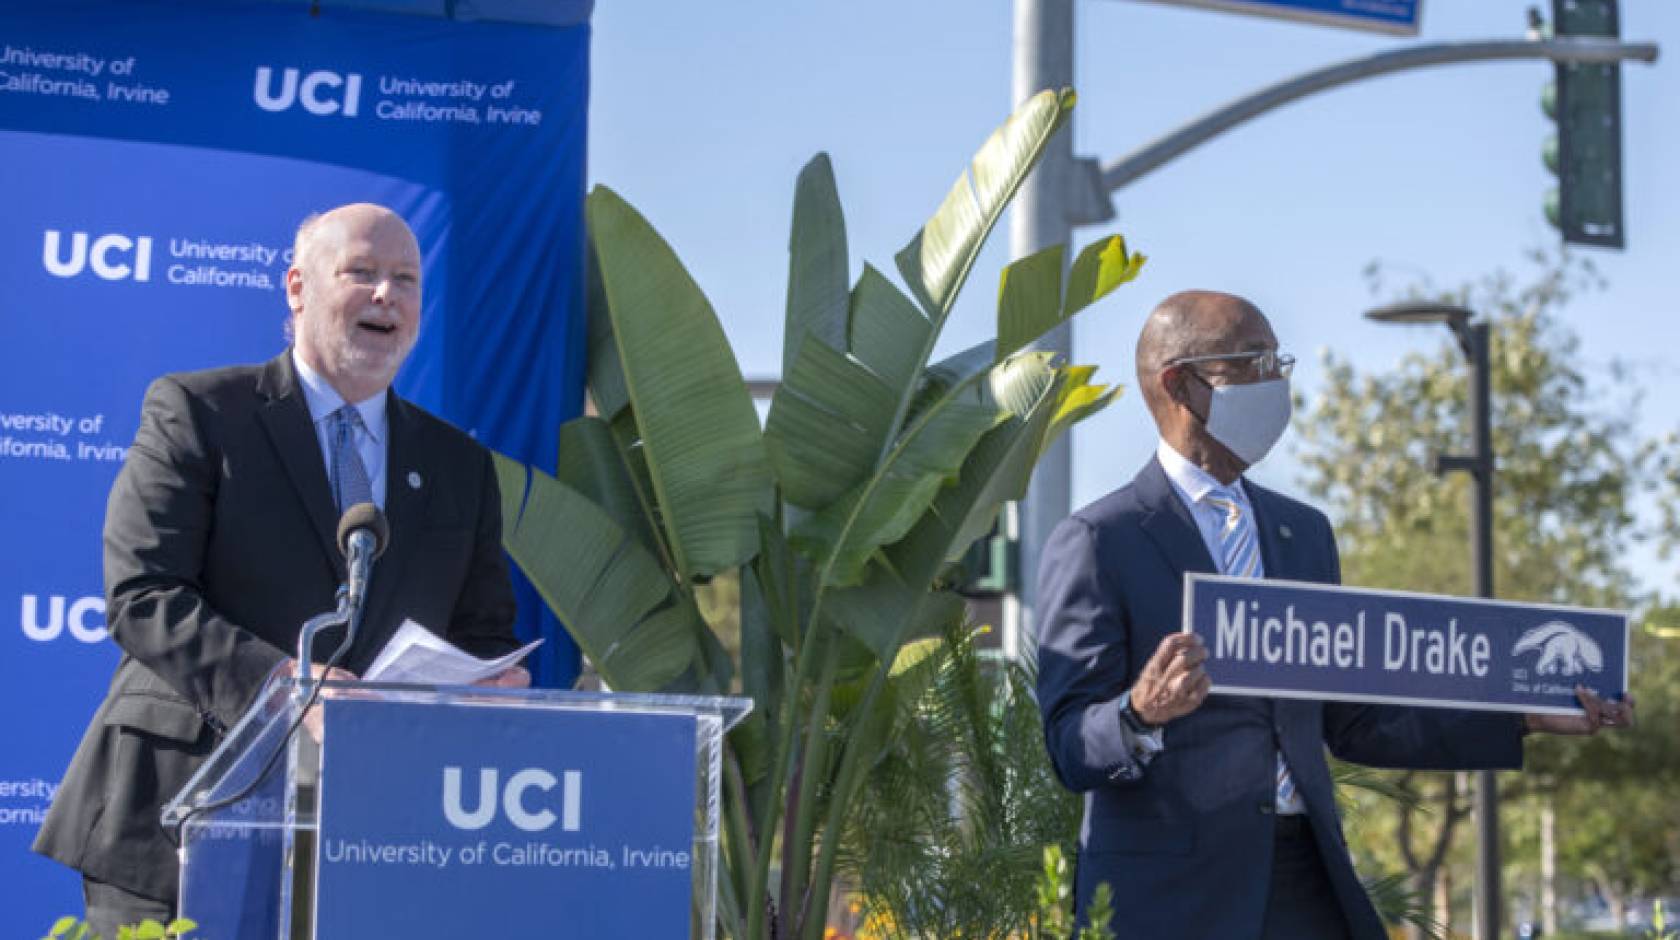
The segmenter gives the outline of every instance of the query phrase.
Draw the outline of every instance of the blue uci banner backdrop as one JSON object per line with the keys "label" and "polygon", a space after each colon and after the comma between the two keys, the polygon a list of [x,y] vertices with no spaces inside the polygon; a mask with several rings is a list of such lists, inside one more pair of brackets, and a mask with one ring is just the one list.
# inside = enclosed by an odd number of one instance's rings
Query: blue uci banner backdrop
{"label": "blue uci banner backdrop", "polygon": [[1420,30],[1422,0],[1151,0],[1159,3],[1194,6],[1223,11],[1286,19],[1400,35],[1416,35]]}
{"label": "blue uci banner backdrop", "polygon": [[[696,800],[696,721],[691,715],[445,706],[350,699],[327,700],[320,788],[315,937],[399,937],[421,940],[508,935],[568,938],[668,938],[689,936]],[[201,924],[207,936],[217,935],[213,924]]]}
{"label": "blue uci banner backdrop", "polygon": [[1503,711],[1572,714],[1581,711],[1573,690],[1580,684],[1606,696],[1627,691],[1629,615],[1623,612],[1369,590],[1293,582],[1192,574],[1185,585],[1184,629],[1200,636],[1208,648],[1207,670],[1217,693],[1407,704]]}
{"label": "blue uci banner backdrop", "polygon": [[[84,725],[104,691],[119,653],[105,633],[99,545],[105,497],[135,432],[145,385],[160,373],[271,358],[285,347],[283,282],[294,228],[306,214],[353,200],[386,203],[409,220],[426,255],[423,330],[398,389],[497,449],[553,469],[559,423],[581,410],[584,362],[581,268],[589,26],[533,27],[338,10],[329,5],[125,0],[3,1],[0,10],[0,434],[0,713],[10,715],[0,759],[0,936],[38,936],[55,916],[80,909],[73,874],[27,851]],[[538,679],[564,685],[575,672],[575,650],[562,635],[539,647]],[[535,594],[521,595],[525,634],[539,631]]]}

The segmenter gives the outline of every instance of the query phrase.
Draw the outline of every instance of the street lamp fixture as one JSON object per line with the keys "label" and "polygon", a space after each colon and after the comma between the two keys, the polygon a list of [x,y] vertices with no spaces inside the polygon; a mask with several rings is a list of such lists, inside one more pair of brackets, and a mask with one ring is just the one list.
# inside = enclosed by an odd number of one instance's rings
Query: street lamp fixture
{"label": "street lamp fixture", "polygon": [[[1490,326],[1486,319],[1476,321],[1472,311],[1462,306],[1426,301],[1397,303],[1367,311],[1363,316],[1378,323],[1443,323],[1452,331],[1470,366],[1472,380],[1470,397],[1473,449],[1471,455],[1436,455],[1436,474],[1463,470],[1474,478],[1474,502],[1471,525],[1475,594],[1486,599],[1493,597],[1493,552],[1492,489],[1495,466],[1491,443]],[[1499,937],[1501,872],[1498,851],[1497,781],[1493,771],[1478,772],[1475,799],[1477,823],[1476,923],[1478,940],[1495,940]]]}
{"label": "street lamp fixture", "polygon": [[1400,324],[1443,323],[1453,332],[1467,358],[1474,359],[1470,322],[1474,317],[1473,311],[1461,306],[1428,301],[1409,301],[1392,304],[1366,311],[1364,317],[1376,322]]}

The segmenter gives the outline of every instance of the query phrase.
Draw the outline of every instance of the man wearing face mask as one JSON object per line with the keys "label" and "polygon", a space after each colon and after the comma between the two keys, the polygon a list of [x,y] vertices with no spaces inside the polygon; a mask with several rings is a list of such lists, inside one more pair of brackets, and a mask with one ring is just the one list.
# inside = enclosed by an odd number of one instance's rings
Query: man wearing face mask
{"label": "man wearing face mask", "polygon": [[1446,770],[1521,767],[1523,735],[1531,730],[1578,735],[1633,722],[1632,702],[1607,702],[1583,689],[1584,716],[1528,716],[1220,695],[1211,697],[1200,638],[1180,632],[1184,575],[1191,571],[1333,583],[1341,579],[1334,535],[1322,512],[1244,479],[1242,472],[1265,457],[1289,424],[1291,356],[1283,354],[1265,316],[1242,297],[1191,290],[1168,297],[1150,316],[1137,343],[1137,383],[1161,434],[1155,456],[1130,483],[1059,524],[1042,553],[1039,596],[1039,699],[1050,757],[1063,783],[1086,797],[1076,880],[1077,907],[1084,912],[1098,883],[1111,886],[1119,937],[1240,940],[1378,940],[1387,936],[1352,866],[1338,817],[1325,753],[1372,766]]}

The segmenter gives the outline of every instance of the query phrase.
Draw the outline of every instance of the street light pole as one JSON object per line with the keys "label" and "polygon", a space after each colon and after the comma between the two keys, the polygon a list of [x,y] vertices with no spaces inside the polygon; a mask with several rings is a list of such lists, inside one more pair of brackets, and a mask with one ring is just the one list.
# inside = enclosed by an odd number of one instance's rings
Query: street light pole
{"label": "street light pole", "polygon": [[[1493,489],[1494,461],[1491,439],[1490,325],[1484,320],[1469,326],[1467,332],[1472,379],[1471,400],[1475,494],[1472,531],[1475,561],[1475,589],[1478,597],[1493,598]],[[1500,882],[1501,878],[1497,778],[1492,769],[1478,772],[1474,806],[1478,825],[1477,847],[1476,912],[1478,935],[1481,940],[1496,940],[1500,935]]]}
{"label": "street light pole", "polygon": [[[1495,467],[1491,433],[1491,329],[1486,319],[1472,323],[1473,313],[1466,308],[1438,303],[1420,302],[1397,304],[1366,312],[1365,317],[1379,322],[1398,323],[1441,322],[1453,332],[1471,370],[1470,400],[1472,447],[1471,455],[1437,455],[1435,469],[1438,475],[1460,470],[1471,474],[1474,486],[1471,522],[1474,586],[1477,597],[1494,597],[1493,552],[1493,483]],[[1474,805],[1477,830],[1475,897],[1475,937],[1479,940],[1497,940],[1500,934],[1501,877],[1497,779],[1494,770],[1477,772]]]}

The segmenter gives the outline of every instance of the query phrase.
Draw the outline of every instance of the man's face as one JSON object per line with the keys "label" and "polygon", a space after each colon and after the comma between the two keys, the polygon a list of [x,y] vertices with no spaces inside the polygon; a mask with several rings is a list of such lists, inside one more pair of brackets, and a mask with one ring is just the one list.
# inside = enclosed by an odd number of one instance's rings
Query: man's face
{"label": "man's face", "polygon": [[287,277],[288,298],[293,310],[297,352],[351,402],[362,400],[386,389],[417,339],[421,308],[420,254],[412,233],[397,216],[368,207],[353,206],[331,212],[317,223],[302,257],[297,258]]}
{"label": "man's face", "polygon": [[1210,326],[1206,340],[1198,344],[1194,353],[1168,366],[1162,381],[1170,388],[1177,387],[1181,404],[1187,404],[1194,413],[1205,418],[1214,386],[1249,384],[1287,376],[1288,365],[1281,365],[1277,357],[1278,342],[1267,321],[1257,313],[1243,312],[1223,317]]}

